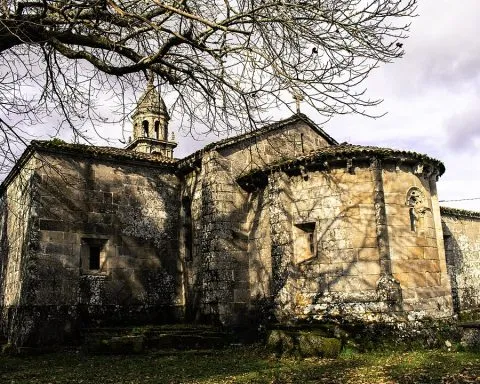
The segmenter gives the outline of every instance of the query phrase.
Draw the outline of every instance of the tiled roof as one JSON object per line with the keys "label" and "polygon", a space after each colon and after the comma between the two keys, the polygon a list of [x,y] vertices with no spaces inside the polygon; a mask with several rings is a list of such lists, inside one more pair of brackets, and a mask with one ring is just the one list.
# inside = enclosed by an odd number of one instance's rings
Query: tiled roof
{"label": "tiled roof", "polygon": [[294,168],[298,166],[328,161],[349,159],[356,158],[365,158],[374,157],[383,160],[416,160],[428,163],[437,169],[440,175],[444,174],[445,168],[442,162],[438,160],[416,152],[399,150],[394,149],[370,146],[365,146],[345,144],[322,147],[318,151],[313,151],[308,154],[291,159],[283,160],[272,164],[260,170],[255,170],[241,177],[245,178],[258,173],[263,173],[271,171],[290,168]]}
{"label": "tiled roof", "polygon": [[278,169],[294,168],[303,165],[313,164],[327,161],[357,158],[365,158],[374,157],[380,159],[394,159],[400,161],[410,161],[414,160],[426,163],[438,170],[439,175],[443,174],[445,170],[443,163],[437,160],[416,152],[396,150],[388,148],[343,144],[339,144],[303,114],[296,114],[289,118],[273,124],[268,125],[258,130],[215,142],[208,145],[201,150],[181,160],[163,157],[157,154],[150,154],[112,147],[100,147],[81,144],[72,144],[56,139],[49,141],[32,141],[30,145],[0,187],[0,192],[9,183],[23,163],[33,152],[38,150],[104,160],[138,161],[153,165],[167,167],[173,170],[187,169],[200,159],[207,151],[222,149],[227,147],[296,122],[305,122],[327,140],[331,145],[305,155],[277,162],[260,169],[254,170],[240,178],[244,179]]}
{"label": "tiled roof", "polygon": [[258,136],[285,126],[291,124],[298,122],[305,122],[313,128],[320,134],[325,137],[330,144],[337,144],[336,140],[330,136],[320,128],[311,120],[307,116],[303,114],[295,114],[288,118],[265,126],[257,130],[249,132],[229,138],[221,140],[217,142],[208,145],[203,149],[207,150],[215,148],[223,148],[235,144],[251,137]]}
{"label": "tiled roof", "polygon": [[178,161],[176,160],[164,157],[158,154],[150,154],[132,151],[120,148],[110,147],[95,146],[80,144],[67,143],[60,140],[53,140],[49,141],[32,141],[30,147],[36,150],[40,150],[73,154],[79,154],[90,158],[94,158],[112,160],[132,160],[149,162],[157,164],[173,165]]}
{"label": "tiled roof", "polygon": [[210,150],[219,150],[242,142],[288,125],[300,122],[304,122],[317,132],[320,135],[326,139],[329,144],[334,145],[338,144],[337,141],[316,125],[313,121],[303,114],[295,114],[288,118],[265,126],[259,129],[239,135],[221,140],[207,145],[200,150],[193,153],[180,161],[179,166],[181,167],[193,161],[202,157],[204,153]]}
{"label": "tiled roof", "polygon": [[72,156],[81,157],[92,159],[129,162],[130,161],[141,162],[146,165],[151,165],[163,167],[167,167],[175,171],[178,160],[164,157],[158,154],[149,154],[137,152],[120,148],[110,147],[94,146],[82,144],[76,144],[68,143],[58,139],[46,141],[39,141],[35,140],[31,142],[10,172],[0,185],[0,194],[2,194],[7,187],[35,151],[65,154]]}
{"label": "tiled roof", "polygon": [[449,216],[462,217],[472,218],[476,218],[480,219],[480,212],[454,208],[441,206],[440,209],[441,215]]}

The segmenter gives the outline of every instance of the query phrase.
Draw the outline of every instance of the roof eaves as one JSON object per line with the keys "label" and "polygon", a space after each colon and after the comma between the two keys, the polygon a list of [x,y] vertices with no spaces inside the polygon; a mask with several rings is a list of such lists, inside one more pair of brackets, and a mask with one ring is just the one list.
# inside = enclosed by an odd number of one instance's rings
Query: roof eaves
{"label": "roof eaves", "polygon": [[261,169],[256,169],[240,177],[242,179],[246,179],[258,173],[266,173],[283,169],[293,169],[307,163],[311,164],[334,160],[351,159],[352,157],[361,158],[366,158],[375,157],[386,160],[402,158],[409,159],[413,159],[430,163],[439,171],[439,176],[443,174],[445,170],[443,163],[438,160],[416,152],[397,150],[387,148],[351,145],[336,145],[322,148],[319,150],[303,156],[293,159],[289,159],[277,162]]}
{"label": "roof eaves", "polygon": [[30,144],[25,150],[20,157],[15,163],[9,173],[0,185],[0,196],[3,195],[6,190],[10,184],[28,161],[32,156],[35,151],[34,147]]}
{"label": "roof eaves", "polygon": [[462,217],[480,219],[480,212],[476,211],[467,210],[454,208],[450,207],[441,206],[440,209],[441,215],[449,216]]}
{"label": "roof eaves", "polygon": [[101,147],[78,144],[61,143],[52,141],[32,141],[32,147],[39,151],[60,154],[66,154],[76,156],[107,160],[120,160],[130,162],[136,162],[147,163],[158,166],[172,167],[176,166],[177,161],[172,159],[154,157],[148,154],[144,154],[119,148],[107,147]]}
{"label": "roof eaves", "polygon": [[209,144],[181,160],[179,166],[181,168],[194,163],[203,156],[206,151],[222,149],[240,142],[269,132],[295,122],[302,121],[307,124],[319,134],[325,138],[330,145],[338,145],[338,142],[316,125],[313,121],[303,114],[294,114],[288,118],[280,121],[269,124],[257,130],[252,131],[229,138],[223,139]]}

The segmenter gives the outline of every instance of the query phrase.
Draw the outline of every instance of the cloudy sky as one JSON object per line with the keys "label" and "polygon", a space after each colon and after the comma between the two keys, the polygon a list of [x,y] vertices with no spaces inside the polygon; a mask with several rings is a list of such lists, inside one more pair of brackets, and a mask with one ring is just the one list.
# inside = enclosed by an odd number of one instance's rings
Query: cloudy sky
{"label": "cloudy sky", "polygon": [[[446,172],[441,178],[438,185],[440,200],[477,199],[457,202],[446,201],[441,204],[459,208],[480,210],[480,45],[478,16],[480,12],[480,0],[419,0],[418,17],[413,20],[409,39],[404,43],[405,57],[374,71],[365,83],[370,97],[384,99],[383,103],[370,113],[379,115],[386,112],[386,116],[376,119],[352,115],[335,117],[324,125],[320,116],[309,116],[340,143],[346,141],[354,144],[375,145],[420,152],[442,160],[446,166]],[[191,138],[179,136],[176,131],[178,144],[175,157],[182,157],[219,138],[214,136]],[[111,136],[113,128],[109,127],[107,136]],[[171,126],[175,132],[176,125],[172,120]],[[286,112],[284,118],[291,114]]]}
{"label": "cloudy sky", "polygon": [[475,200],[459,202],[446,202],[442,204],[459,208],[480,210],[480,41],[478,34],[480,27],[478,16],[480,12],[480,0],[419,0],[418,16],[413,22],[409,38],[404,47],[406,54],[403,59],[379,69],[368,80],[366,84],[372,96],[385,99],[379,110],[388,112],[387,116],[374,120],[355,116],[337,117],[325,126],[326,130],[339,141],[384,146],[401,149],[409,149],[424,153],[442,160],[446,167],[446,172],[440,179],[438,186],[440,200],[447,200],[479,198]]}
{"label": "cloudy sky", "polygon": [[[480,0],[419,0],[418,17],[413,20],[409,39],[405,41],[404,48],[406,53],[403,59],[377,69],[365,84],[371,97],[384,99],[383,103],[373,113],[381,114],[387,112],[386,116],[376,120],[360,116],[337,116],[322,127],[339,142],[345,141],[356,144],[383,146],[399,149],[412,150],[430,155],[443,161],[447,171],[439,180],[438,187],[440,200],[477,199],[458,202],[446,201],[441,204],[459,208],[480,210],[480,42],[479,31]],[[180,138],[176,156],[182,156],[218,138],[207,138],[197,141]],[[319,123],[322,119],[311,117]]]}

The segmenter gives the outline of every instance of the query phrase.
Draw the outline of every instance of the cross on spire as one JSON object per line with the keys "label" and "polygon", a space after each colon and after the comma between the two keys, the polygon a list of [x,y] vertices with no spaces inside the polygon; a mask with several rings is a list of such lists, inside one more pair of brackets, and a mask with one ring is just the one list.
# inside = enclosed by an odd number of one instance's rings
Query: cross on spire
{"label": "cross on spire", "polygon": [[292,96],[296,103],[296,111],[298,115],[300,112],[300,107],[301,101],[305,100],[304,99],[303,95],[300,92],[296,91],[297,92],[293,92]]}
{"label": "cross on spire", "polygon": [[147,88],[149,89],[153,88],[154,84],[154,75],[153,71],[150,71],[149,69],[148,73],[147,78],[148,76],[148,81]]}

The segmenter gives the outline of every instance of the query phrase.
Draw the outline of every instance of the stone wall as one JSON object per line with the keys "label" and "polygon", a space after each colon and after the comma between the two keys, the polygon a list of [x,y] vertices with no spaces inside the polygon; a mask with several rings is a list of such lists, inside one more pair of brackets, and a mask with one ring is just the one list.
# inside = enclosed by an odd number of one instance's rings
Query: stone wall
{"label": "stone wall", "polygon": [[[185,176],[185,185],[181,200],[190,202],[191,227],[193,231],[192,238],[193,253],[186,263],[187,277],[187,306],[194,312],[191,316],[229,324],[241,322],[241,318],[246,309],[249,300],[247,240],[248,236],[245,232],[244,225],[246,219],[245,202],[246,194],[236,183],[231,174],[231,162],[213,150],[204,155],[200,169]],[[183,235],[184,239],[190,237]]]}
{"label": "stone wall", "polygon": [[457,313],[466,312],[480,309],[480,213],[447,208],[442,207],[442,220],[447,264],[452,286],[452,295],[454,302],[454,306]]}
{"label": "stone wall", "polygon": [[21,343],[24,330],[30,326],[29,322],[23,321],[21,307],[27,305],[31,299],[29,287],[31,279],[29,274],[36,264],[35,255],[35,248],[32,244],[36,241],[35,233],[32,229],[33,223],[31,219],[34,176],[34,171],[36,162],[34,157],[25,163],[15,179],[8,186],[0,198],[0,317],[0,331],[10,339],[15,335]]}
{"label": "stone wall", "polygon": [[429,317],[437,318],[452,316],[452,303],[450,289],[450,281],[447,273],[444,250],[436,185],[436,174],[425,173],[419,165],[397,164],[385,164],[383,175],[389,239],[393,275],[400,283],[402,289],[403,309],[410,319]]}
{"label": "stone wall", "polygon": [[[268,211],[269,229],[271,253],[271,265],[267,261],[270,254],[262,250],[256,261],[258,270],[271,270],[269,288],[275,304],[277,318],[282,321],[313,318],[318,319],[340,316],[346,319],[377,321],[411,320],[428,317],[438,318],[451,316],[452,312],[449,281],[443,251],[438,203],[435,186],[435,175],[416,171],[416,166],[385,163],[375,159],[335,161],[316,168],[319,170],[294,168],[269,173],[267,186],[250,194],[253,202],[266,193],[267,203],[257,215],[259,221]],[[408,196],[417,198],[411,204],[407,202]]]}
{"label": "stone wall", "polygon": [[[218,150],[210,150],[204,154],[201,162],[196,169],[185,174],[182,192],[182,199],[189,207],[182,209],[182,220],[192,232],[189,236],[184,224],[181,233],[181,254],[184,261],[186,305],[191,318],[217,320],[225,324],[240,324],[250,320],[251,316],[262,316],[260,312],[271,302],[272,290],[272,267],[270,235],[270,201],[267,189],[249,194],[238,185],[236,178],[249,170],[258,168],[284,158],[291,158],[328,145],[327,141],[306,124],[299,122],[287,128],[273,131]],[[188,238],[192,245],[184,245]],[[191,218],[191,222],[186,221],[188,214]]]}
{"label": "stone wall", "polygon": [[254,191],[249,195],[248,204],[248,216],[247,220],[248,242],[249,270],[250,302],[250,309],[258,314],[257,315],[262,317],[270,315],[268,312],[262,313],[271,305],[272,289],[272,248],[270,218],[270,201],[267,188]]}
{"label": "stone wall", "polygon": [[30,321],[29,339],[25,336],[22,344],[53,343],[74,335],[79,327],[105,323],[166,321],[181,315],[183,301],[180,268],[178,264],[178,235],[179,181],[170,170],[151,166],[147,163],[114,163],[86,159],[81,157],[44,154],[40,157],[36,174],[37,184],[31,187],[35,194],[31,233],[35,240],[30,240],[29,246],[35,250],[35,262],[29,270],[28,290],[21,293],[26,297],[24,319]]}
{"label": "stone wall", "polygon": [[367,166],[357,167],[353,173],[345,168],[334,168],[322,171],[314,171],[303,174],[289,176],[284,173],[277,173],[269,177],[270,219],[272,238],[273,282],[278,319],[311,318],[320,319],[335,316],[362,317],[369,313],[381,312],[377,297],[377,284],[381,276],[375,221],[374,200],[374,183],[371,169]]}

